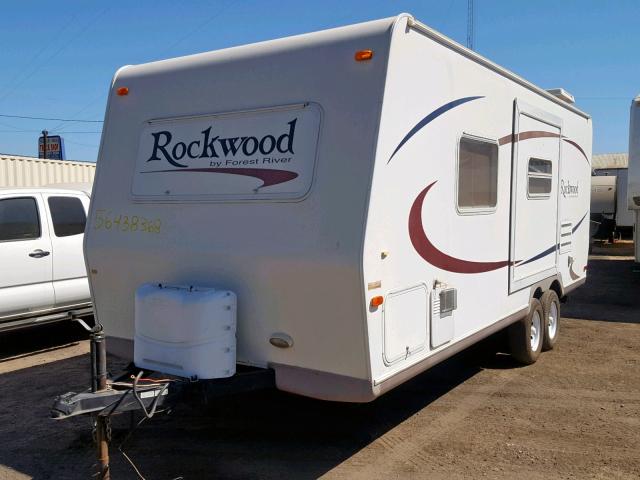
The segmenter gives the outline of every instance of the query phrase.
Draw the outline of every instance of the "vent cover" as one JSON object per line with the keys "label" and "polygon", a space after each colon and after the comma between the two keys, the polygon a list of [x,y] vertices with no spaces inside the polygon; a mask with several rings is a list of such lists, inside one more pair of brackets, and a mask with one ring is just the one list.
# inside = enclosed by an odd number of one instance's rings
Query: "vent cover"
{"label": "vent cover", "polygon": [[559,99],[560,99],[570,104],[574,104],[575,100],[574,96],[562,88],[556,88],[552,89],[547,89],[547,92]]}
{"label": "vent cover", "polygon": [[440,315],[451,312],[457,308],[457,290],[454,288],[449,288],[442,290],[439,294],[439,303]]}
{"label": "vent cover", "polygon": [[564,221],[561,223],[560,234],[560,254],[571,252],[572,248],[572,233],[573,223],[571,222]]}
{"label": "vent cover", "polygon": [[436,348],[449,342],[453,339],[454,333],[454,311],[457,307],[457,290],[440,283],[437,283],[431,293],[431,347]]}

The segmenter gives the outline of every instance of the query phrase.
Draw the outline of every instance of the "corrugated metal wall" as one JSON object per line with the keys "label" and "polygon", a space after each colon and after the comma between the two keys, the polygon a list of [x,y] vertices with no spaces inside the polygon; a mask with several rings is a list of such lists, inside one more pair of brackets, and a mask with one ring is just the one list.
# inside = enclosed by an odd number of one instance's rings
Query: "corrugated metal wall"
{"label": "corrugated metal wall", "polygon": [[34,187],[58,183],[92,183],[94,178],[96,165],[90,162],[47,160],[29,157],[0,154],[0,187]]}

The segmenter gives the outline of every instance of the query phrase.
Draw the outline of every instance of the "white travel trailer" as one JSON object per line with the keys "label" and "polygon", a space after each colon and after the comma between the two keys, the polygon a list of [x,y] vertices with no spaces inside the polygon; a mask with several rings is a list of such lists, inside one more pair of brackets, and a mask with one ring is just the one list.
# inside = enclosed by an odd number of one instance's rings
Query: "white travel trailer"
{"label": "white travel trailer", "polygon": [[629,142],[628,173],[628,185],[627,189],[628,201],[628,207],[635,212],[634,239],[635,261],[640,263],[640,241],[638,241],[638,228],[640,225],[640,94],[633,99],[631,104],[630,113]]}
{"label": "white travel trailer", "polygon": [[[111,86],[85,245],[86,257],[98,321],[103,323],[111,352],[137,359],[138,366],[208,378],[232,375],[235,364],[274,369],[278,389],[322,399],[367,402],[489,334],[508,326],[514,355],[527,364],[534,361],[543,347],[551,349],[558,333],[559,299],[585,281],[588,245],[591,141],[591,118],[570,104],[564,91],[551,94],[421,24],[408,14],[337,29],[119,69]],[[236,358],[218,372],[204,344]],[[210,327],[227,332],[220,343]]]}

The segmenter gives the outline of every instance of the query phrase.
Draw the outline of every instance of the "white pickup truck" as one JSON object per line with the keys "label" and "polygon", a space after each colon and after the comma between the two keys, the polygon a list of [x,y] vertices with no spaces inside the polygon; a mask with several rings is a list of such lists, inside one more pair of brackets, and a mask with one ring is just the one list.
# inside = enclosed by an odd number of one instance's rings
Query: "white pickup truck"
{"label": "white pickup truck", "polygon": [[90,186],[82,186],[73,189],[50,187],[0,189],[0,332],[28,326],[91,315],[93,311],[83,252],[84,231],[90,198]]}

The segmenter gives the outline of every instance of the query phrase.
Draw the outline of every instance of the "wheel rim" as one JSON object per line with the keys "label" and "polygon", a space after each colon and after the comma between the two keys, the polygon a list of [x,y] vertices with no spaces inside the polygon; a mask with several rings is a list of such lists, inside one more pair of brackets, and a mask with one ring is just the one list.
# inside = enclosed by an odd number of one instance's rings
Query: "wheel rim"
{"label": "wheel rim", "polygon": [[532,351],[537,351],[541,338],[541,328],[542,324],[541,317],[538,311],[535,311],[532,316],[531,320],[530,337],[530,345]]}
{"label": "wheel rim", "polygon": [[552,302],[550,308],[548,318],[548,334],[550,339],[554,339],[556,335],[557,331],[558,323],[558,308],[555,302]]}

